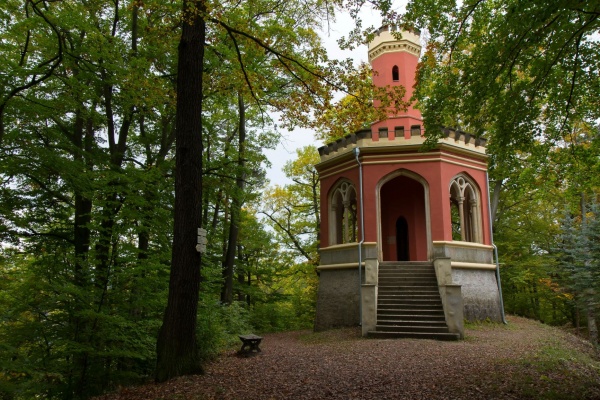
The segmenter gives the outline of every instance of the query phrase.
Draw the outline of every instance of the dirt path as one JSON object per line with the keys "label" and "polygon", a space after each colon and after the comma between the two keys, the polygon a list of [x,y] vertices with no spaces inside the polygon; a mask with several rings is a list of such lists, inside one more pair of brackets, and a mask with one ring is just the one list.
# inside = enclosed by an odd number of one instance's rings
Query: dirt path
{"label": "dirt path", "polygon": [[456,342],[442,342],[427,340],[376,340],[360,338],[358,329],[339,330],[315,334],[308,332],[293,332],[264,335],[261,355],[247,358],[238,357],[233,351],[208,366],[206,375],[180,378],[160,385],[152,384],[137,388],[126,389],[100,399],[104,400],[167,399],[266,399],[474,399],[600,399],[600,366],[591,347],[578,338],[529,320],[511,317],[508,326],[483,325],[467,329],[465,341]]}

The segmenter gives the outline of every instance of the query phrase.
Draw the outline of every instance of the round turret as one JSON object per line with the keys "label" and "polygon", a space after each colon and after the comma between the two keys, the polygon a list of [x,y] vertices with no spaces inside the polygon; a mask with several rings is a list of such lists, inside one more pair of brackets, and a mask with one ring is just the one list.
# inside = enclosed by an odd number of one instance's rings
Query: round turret
{"label": "round turret", "polygon": [[[369,44],[369,61],[374,72],[373,77],[373,84],[378,87],[393,86],[403,86],[406,91],[403,100],[409,102],[413,94],[416,77],[417,66],[421,51],[420,36],[413,32],[401,31],[401,39],[397,39],[387,27],[381,27],[374,38]],[[392,132],[401,126],[407,135],[418,125],[422,135],[421,127],[422,119],[420,111],[411,105],[405,112],[396,113],[391,110],[388,114],[388,120],[375,122],[372,126],[372,131],[376,136],[381,128]],[[374,102],[375,107],[379,106],[378,102]]]}

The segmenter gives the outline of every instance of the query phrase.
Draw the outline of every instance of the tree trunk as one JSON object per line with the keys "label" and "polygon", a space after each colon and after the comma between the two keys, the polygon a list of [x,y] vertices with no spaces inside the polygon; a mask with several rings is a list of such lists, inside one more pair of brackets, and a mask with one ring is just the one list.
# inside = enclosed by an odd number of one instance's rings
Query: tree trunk
{"label": "tree trunk", "polygon": [[497,226],[496,225],[496,220],[499,204],[501,191],[502,189],[502,180],[497,180],[494,185],[494,189],[492,194],[491,203],[491,208],[490,212],[491,214],[491,219],[493,227]]}
{"label": "tree trunk", "polygon": [[162,382],[174,377],[202,372],[197,349],[196,332],[201,258],[195,247],[197,243],[197,230],[201,222],[202,212],[202,155],[203,151],[202,136],[202,78],[206,25],[203,16],[206,7],[203,0],[183,0],[183,26],[178,51],[176,131],[176,154],[174,232],[168,301],[157,342],[157,365],[155,378],[157,382]]}
{"label": "tree trunk", "polygon": [[595,306],[592,301],[588,300],[586,309],[588,325],[589,340],[595,347],[598,343],[598,330],[596,322],[596,311]]}
{"label": "tree trunk", "polygon": [[240,219],[242,204],[242,199],[244,188],[244,177],[245,159],[244,150],[246,138],[245,115],[245,106],[241,94],[238,94],[239,120],[238,132],[239,136],[238,141],[239,145],[238,152],[238,170],[236,176],[236,187],[232,196],[231,217],[229,236],[227,244],[226,256],[223,265],[223,286],[221,296],[221,301],[226,304],[231,304],[233,300],[233,285],[235,256],[239,231]]}
{"label": "tree trunk", "polygon": [[[82,272],[89,253],[91,232],[90,227],[92,207],[92,200],[77,188],[75,192],[74,238],[75,264],[75,281],[76,285],[81,286],[85,283]],[[75,160],[81,163],[82,170],[81,174],[85,173],[87,168],[86,155],[91,149],[88,148],[87,134],[84,129],[84,121],[81,116],[81,112],[79,110],[76,115],[75,131],[73,135],[73,141],[79,152],[73,155]]]}
{"label": "tree trunk", "polygon": [[[74,282],[76,286],[86,292],[87,290],[89,268],[87,262],[89,254],[91,233],[90,228],[91,216],[93,204],[91,199],[85,195],[83,190],[78,187],[75,189],[73,238],[75,257]],[[82,169],[78,172],[82,177],[91,167],[86,159],[90,151],[89,144],[89,133],[92,129],[85,130],[85,122],[81,116],[81,111],[77,110],[75,128],[72,137],[73,143],[79,150],[73,154],[74,160],[80,163]],[[81,397],[85,391],[87,376],[88,352],[82,352],[73,356],[73,368],[75,372],[70,372],[67,379],[69,387],[67,398],[71,398],[75,394]],[[81,317],[81,312],[85,307],[85,300],[78,298],[75,303],[73,320],[74,334],[74,342],[85,342],[82,338],[86,331],[86,319]]]}

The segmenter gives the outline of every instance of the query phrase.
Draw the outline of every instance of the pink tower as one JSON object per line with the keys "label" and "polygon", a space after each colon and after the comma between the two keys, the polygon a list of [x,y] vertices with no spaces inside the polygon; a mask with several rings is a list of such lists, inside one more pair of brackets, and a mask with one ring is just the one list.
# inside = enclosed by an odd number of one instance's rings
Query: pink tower
{"label": "pink tower", "polygon": [[[374,72],[373,79],[373,84],[378,87],[393,86],[403,86],[406,91],[403,101],[409,102],[413,94],[416,74],[421,48],[419,36],[411,32],[403,31],[401,40],[397,40],[385,26],[379,30],[377,36],[369,45],[369,61]],[[387,136],[392,139],[399,136],[399,132],[395,132],[396,127],[403,127],[405,138],[410,138],[410,127],[421,127],[422,119],[420,111],[411,104],[405,113],[397,115],[390,111],[387,120],[375,122],[371,127],[375,138],[380,131],[387,129],[388,133],[392,132],[396,134]],[[375,107],[379,106],[378,102],[374,102]]]}
{"label": "pink tower", "polygon": [[[320,162],[316,165],[321,185],[320,205],[321,211],[319,285],[315,329],[320,330],[338,326],[362,325],[363,335],[403,337],[461,338],[463,320],[500,319],[502,310],[497,282],[497,266],[493,261],[487,181],[487,158],[484,140],[454,129],[445,129],[437,147],[429,151],[421,151],[425,138],[420,111],[412,106],[400,114],[389,112],[387,119],[374,122],[369,129],[359,131],[320,148]],[[384,27],[369,45],[369,59],[374,71],[373,82],[376,86],[401,85],[406,89],[405,100],[410,100],[415,82],[416,70],[421,49],[419,35],[404,31],[399,41]],[[436,318],[418,314],[426,309]],[[419,288],[424,293],[415,293],[407,288]],[[439,305],[439,309],[427,309],[432,304]],[[424,304],[415,303],[416,299],[426,299]]]}

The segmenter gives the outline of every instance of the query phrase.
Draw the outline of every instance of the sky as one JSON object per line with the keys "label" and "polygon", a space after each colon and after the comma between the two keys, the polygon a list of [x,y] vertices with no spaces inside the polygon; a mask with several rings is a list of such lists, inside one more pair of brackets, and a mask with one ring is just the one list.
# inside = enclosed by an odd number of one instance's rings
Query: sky
{"label": "sky", "polygon": [[[271,186],[276,185],[283,185],[292,182],[285,177],[282,169],[286,162],[296,158],[296,149],[298,149],[311,144],[320,147],[323,143],[315,139],[313,131],[306,129],[297,129],[293,131],[282,131],[283,136],[279,145],[273,150],[265,150],[265,154],[267,158],[272,164],[271,168],[267,169],[267,176]],[[357,65],[361,62],[368,62],[368,49],[366,45],[361,46],[352,51],[344,51],[340,50],[337,44],[337,40],[341,37],[346,35],[353,27],[354,23],[351,17],[347,14],[337,14],[335,23],[331,24],[328,32],[321,32],[321,36],[330,58],[336,58],[341,59],[352,58]],[[362,16],[364,27],[372,25],[378,28],[381,20],[377,13],[366,10]]]}

